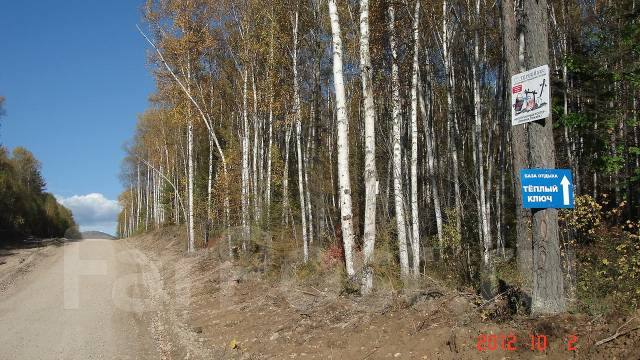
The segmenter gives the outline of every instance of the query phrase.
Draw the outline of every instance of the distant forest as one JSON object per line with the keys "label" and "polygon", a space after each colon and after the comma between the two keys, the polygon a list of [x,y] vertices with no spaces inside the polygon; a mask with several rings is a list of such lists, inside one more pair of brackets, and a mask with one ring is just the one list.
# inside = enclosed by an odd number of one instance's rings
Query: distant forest
{"label": "distant forest", "polygon": [[[0,245],[9,239],[27,236],[46,237],[63,237],[67,231],[76,227],[71,211],[59,204],[52,194],[45,192],[46,185],[41,173],[41,164],[30,151],[22,147],[16,147],[11,154],[8,149],[0,144]],[[4,98],[0,96],[0,118],[4,113]]]}

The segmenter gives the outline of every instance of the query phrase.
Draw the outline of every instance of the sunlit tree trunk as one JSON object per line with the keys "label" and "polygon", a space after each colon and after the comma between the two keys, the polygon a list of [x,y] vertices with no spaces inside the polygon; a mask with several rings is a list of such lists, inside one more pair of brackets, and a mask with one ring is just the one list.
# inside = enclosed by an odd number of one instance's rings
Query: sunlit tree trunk
{"label": "sunlit tree trunk", "polygon": [[[527,144],[526,133],[525,129],[529,125],[510,126],[510,145],[512,164],[516,227],[516,238],[517,260],[518,269],[521,274],[532,274],[532,249],[530,225],[531,221],[531,212],[522,206],[521,180],[519,174],[519,169],[528,168],[527,149],[523,144]],[[509,85],[513,75],[524,71],[524,37],[518,33],[516,19],[518,15],[513,11],[516,9],[514,0],[502,0],[503,31],[503,42],[504,46],[506,75],[504,81]],[[507,100],[511,98],[511,87],[505,86]],[[525,277],[525,287],[530,287],[531,277]]]}
{"label": "sunlit tree trunk", "polygon": [[308,131],[308,135],[306,147],[306,151],[303,151],[304,167],[303,165],[304,173],[304,185],[306,201],[307,220],[308,226],[308,243],[312,244],[314,240],[314,232],[313,215],[311,199],[311,195],[308,176],[309,171],[312,146],[314,140],[313,135],[313,111],[310,117],[310,128]]}
{"label": "sunlit tree trunk", "polygon": [[[449,17],[448,0],[443,0],[442,47],[442,52],[446,86],[447,98],[447,139],[449,153],[451,157],[455,205],[455,215],[456,229],[458,234],[462,235],[462,205],[460,187],[458,163],[458,146],[456,142],[455,115],[454,111],[453,92],[454,88],[453,79],[454,75],[451,61],[451,57],[449,49],[450,41]],[[440,252],[444,251],[441,247]]]}
{"label": "sunlit tree trunk", "polygon": [[194,217],[194,208],[193,204],[194,198],[193,193],[194,189],[193,184],[194,180],[193,145],[193,125],[191,117],[189,117],[187,127],[187,140],[188,162],[188,249],[187,247],[188,252],[192,252],[195,250]]}
{"label": "sunlit tree trunk", "polygon": [[480,0],[476,0],[475,10],[476,24],[474,32],[474,59],[472,69],[474,100],[474,116],[475,120],[473,134],[472,132],[475,153],[474,160],[476,168],[477,184],[478,185],[479,219],[481,231],[480,238],[483,245],[483,266],[488,275],[491,273],[491,247],[492,243],[488,218],[488,210],[487,206],[483,157],[484,156],[482,130],[482,109],[480,69],[479,37],[480,11]]}
{"label": "sunlit tree trunk", "polygon": [[[523,245],[533,249],[532,264],[532,271],[523,274],[532,274],[532,313],[538,314],[563,312],[565,308],[564,283],[561,266],[558,232],[558,209],[537,209],[533,211],[531,226],[531,240],[526,243],[523,237]],[[507,42],[511,39],[518,39],[520,50],[516,61],[515,49],[511,48],[507,51],[507,67],[511,76],[525,69],[531,69],[548,63],[549,57],[547,26],[547,0],[523,0],[523,7],[527,12],[527,16],[522,18],[522,22],[516,26],[513,2],[510,0],[503,3],[505,22],[504,35]],[[519,177],[518,172],[523,162],[521,158],[516,158],[517,154],[527,160],[532,168],[555,168],[555,159],[552,117],[527,124],[528,135],[523,136],[525,141],[519,142],[515,135],[511,138],[514,155],[514,177]],[[524,255],[519,247],[518,256]],[[524,124],[512,128],[524,128]],[[521,203],[515,205],[520,207]]]}
{"label": "sunlit tree trunk", "polygon": [[416,0],[413,28],[414,46],[412,73],[411,104],[411,115],[410,128],[411,142],[410,185],[411,196],[410,194],[412,227],[412,249],[413,261],[412,265],[413,276],[419,276],[420,272],[420,245],[419,224],[418,201],[418,173],[417,168],[418,158],[418,126],[417,122],[418,114],[418,89],[419,51],[420,47],[419,38],[419,31],[420,1]]}
{"label": "sunlit tree trunk", "polygon": [[355,273],[353,261],[353,250],[354,242],[353,235],[351,193],[349,167],[348,121],[346,109],[346,100],[343,75],[343,65],[342,60],[343,52],[338,11],[335,0],[328,0],[329,13],[331,22],[333,53],[333,65],[334,85],[336,97],[337,131],[337,146],[339,193],[343,243],[344,247],[346,272],[349,277],[353,277]]}
{"label": "sunlit tree trunk", "polygon": [[140,223],[141,204],[142,200],[141,188],[140,171],[140,167],[141,166],[137,165],[137,171],[136,192],[136,197],[137,195],[136,204],[136,210],[135,225],[136,231]]}
{"label": "sunlit tree trunk", "polygon": [[289,204],[289,164],[290,146],[290,142],[291,134],[293,126],[290,124],[285,124],[285,153],[284,158],[283,181],[283,202],[282,223],[288,226],[290,213]]}
{"label": "sunlit tree trunk", "polygon": [[267,165],[266,164],[265,203],[266,211],[267,227],[268,225],[270,228],[271,214],[270,210],[271,206],[271,189],[272,173],[271,169],[272,165],[272,153],[271,149],[273,144],[273,90],[271,87],[270,94],[269,108],[268,127],[268,142],[266,159]]}
{"label": "sunlit tree trunk", "polygon": [[254,139],[253,144],[252,167],[251,165],[252,173],[252,185],[253,218],[255,223],[258,224],[260,219],[259,199],[258,194],[260,185],[258,181],[259,177],[258,158],[259,140],[260,122],[258,114],[257,97],[257,93],[254,70],[252,68],[252,82],[253,104],[253,121]]}
{"label": "sunlit tree trunk", "polygon": [[293,23],[293,52],[292,56],[293,60],[293,72],[294,82],[293,86],[294,90],[294,111],[296,130],[296,141],[298,172],[298,186],[300,202],[301,224],[303,247],[303,256],[305,264],[308,260],[308,251],[307,222],[304,185],[303,174],[303,168],[302,137],[301,114],[298,79],[297,60],[298,32],[298,12],[296,8]]}
{"label": "sunlit tree trunk", "polygon": [[211,220],[211,210],[212,188],[213,166],[213,140],[210,133],[208,137],[209,139],[209,149],[208,156],[209,154],[208,165],[208,172],[207,193],[207,221]]}
{"label": "sunlit tree trunk", "polygon": [[242,125],[243,129],[242,136],[242,190],[241,194],[242,220],[243,242],[243,248],[246,248],[246,243],[249,239],[249,157],[249,150],[250,146],[249,141],[249,127],[247,110],[247,91],[248,73],[246,68],[243,73],[242,104]]}
{"label": "sunlit tree trunk", "polygon": [[266,171],[265,194],[266,220],[266,224],[269,229],[271,228],[271,200],[272,162],[272,150],[271,150],[273,143],[273,105],[274,97],[273,76],[272,69],[273,71],[274,53],[274,24],[272,21],[271,28],[270,39],[268,72],[269,100],[268,131],[268,145],[266,151]]}
{"label": "sunlit tree trunk", "polygon": [[376,234],[376,203],[377,189],[375,149],[375,126],[376,116],[373,91],[372,76],[372,69],[369,48],[369,0],[360,0],[360,66],[364,109],[365,143],[365,201],[363,246],[364,264],[362,286],[361,290],[363,294],[369,293],[373,286],[373,270],[371,266],[374,254]]}
{"label": "sunlit tree trunk", "polygon": [[409,266],[407,246],[407,241],[405,217],[405,208],[403,187],[402,174],[401,123],[401,110],[400,87],[399,73],[397,55],[397,47],[395,37],[395,11],[392,3],[389,3],[388,13],[389,17],[390,40],[392,60],[392,102],[393,108],[392,131],[393,155],[393,175],[394,196],[395,210],[401,275],[404,280],[409,276]]}

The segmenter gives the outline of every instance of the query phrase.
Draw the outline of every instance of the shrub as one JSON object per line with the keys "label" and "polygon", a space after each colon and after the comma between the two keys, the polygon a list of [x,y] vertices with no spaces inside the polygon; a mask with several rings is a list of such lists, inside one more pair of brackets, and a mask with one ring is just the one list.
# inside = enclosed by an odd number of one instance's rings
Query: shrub
{"label": "shrub", "polygon": [[602,206],[595,201],[590,195],[580,195],[575,198],[575,205],[574,209],[566,210],[560,210],[559,215],[560,219],[570,231],[574,231],[579,238],[588,238],[594,235],[596,229],[601,226],[602,218]]}
{"label": "shrub", "polygon": [[589,311],[596,312],[619,309],[624,310],[631,310],[637,308],[640,300],[640,255],[640,238],[636,232],[640,225],[630,221],[623,227],[624,231],[620,231],[615,228],[609,228],[606,233],[596,236],[592,244],[579,248],[579,266],[578,293],[580,298]]}
{"label": "shrub", "polygon": [[445,209],[445,213],[447,221],[444,222],[443,227],[443,240],[444,246],[456,249],[460,249],[461,243],[461,235],[457,229],[455,220],[456,216],[456,211],[452,208]]}

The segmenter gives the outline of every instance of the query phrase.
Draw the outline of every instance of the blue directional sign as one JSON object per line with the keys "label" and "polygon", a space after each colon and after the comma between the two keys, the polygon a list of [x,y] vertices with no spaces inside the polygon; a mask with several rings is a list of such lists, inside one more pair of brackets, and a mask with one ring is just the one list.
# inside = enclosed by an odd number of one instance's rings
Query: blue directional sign
{"label": "blue directional sign", "polygon": [[521,169],[520,172],[522,197],[524,208],[574,208],[574,195],[571,170],[567,169]]}

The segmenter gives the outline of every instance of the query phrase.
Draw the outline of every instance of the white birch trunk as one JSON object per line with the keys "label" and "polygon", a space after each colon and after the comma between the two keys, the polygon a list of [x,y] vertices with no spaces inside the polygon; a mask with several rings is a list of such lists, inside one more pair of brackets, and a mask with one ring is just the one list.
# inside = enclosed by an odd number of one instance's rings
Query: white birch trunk
{"label": "white birch trunk", "polygon": [[335,0],[328,0],[329,13],[331,22],[333,53],[333,70],[336,99],[337,129],[337,144],[338,172],[340,207],[343,240],[345,259],[346,272],[349,277],[353,277],[355,273],[353,261],[353,249],[354,245],[352,221],[352,211],[349,164],[348,119],[346,109],[346,100],[343,73],[343,67],[342,58],[343,54],[341,34],[338,11]]}
{"label": "white birch trunk", "polygon": [[145,192],[145,232],[148,231],[148,227],[151,213],[150,208],[150,172],[148,168],[147,169],[146,173]]}
{"label": "white birch trunk", "polygon": [[212,217],[211,214],[212,187],[213,163],[213,139],[209,133],[209,148],[208,171],[207,194],[207,221],[210,221]]}
{"label": "white birch trunk", "polygon": [[[458,158],[457,145],[455,141],[456,136],[455,125],[455,119],[453,99],[453,90],[454,86],[453,81],[454,76],[453,71],[454,70],[451,66],[449,47],[449,19],[448,0],[443,0],[443,33],[442,40],[443,62],[444,66],[447,96],[447,131],[449,152],[451,157],[452,165],[454,191],[455,205],[455,213],[456,229],[458,234],[462,235],[462,205],[459,179]],[[440,250],[442,255],[442,247]]]}
{"label": "white birch trunk", "polygon": [[308,243],[313,245],[314,237],[314,233],[313,216],[308,175],[310,165],[309,164],[309,159],[311,156],[311,145],[313,142],[313,114],[310,118],[311,127],[308,132],[309,134],[307,140],[306,151],[304,151],[304,164],[303,168],[304,172],[304,186],[305,190],[307,218],[308,232]]}
{"label": "white birch trunk", "polygon": [[393,179],[395,210],[400,263],[401,277],[406,280],[409,274],[409,266],[407,246],[407,241],[405,217],[404,213],[405,209],[402,176],[401,129],[401,108],[399,71],[397,61],[397,52],[395,36],[395,13],[393,5],[390,3],[388,8],[389,18],[390,40],[392,59],[392,95],[393,111],[392,132],[393,154],[393,171],[392,175]]}
{"label": "white birch trunk", "polygon": [[194,198],[193,194],[194,188],[194,182],[193,143],[193,125],[191,117],[189,115],[187,129],[187,140],[188,162],[188,246],[187,251],[192,253],[195,249],[194,218],[194,208],[193,204]]}
{"label": "white birch trunk", "polygon": [[140,223],[141,201],[141,196],[140,175],[140,168],[138,164],[137,169],[137,173],[136,192],[137,196],[136,207],[135,228],[136,231]]}
{"label": "white birch trunk", "polygon": [[293,62],[293,73],[294,77],[293,81],[294,93],[294,112],[296,128],[296,142],[298,173],[298,186],[300,202],[301,224],[303,248],[303,256],[305,264],[308,260],[308,243],[307,230],[305,196],[303,174],[303,157],[301,140],[302,136],[301,114],[298,79],[297,61],[298,19],[298,12],[296,8],[293,23],[293,52],[292,56]]}
{"label": "white birch trunk", "polygon": [[274,92],[272,74],[274,55],[274,32],[273,28],[274,24],[272,22],[270,47],[269,52],[269,71],[268,75],[269,87],[269,105],[268,128],[268,140],[266,166],[265,199],[267,226],[270,230],[271,227],[271,178],[272,152],[271,150],[273,142],[273,104]]}
{"label": "white birch trunk", "polygon": [[243,128],[242,139],[242,185],[241,197],[242,217],[243,245],[243,249],[246,249],[246,243],[249,238],[249,156],[249,127],[247,110],[247,90],[248,74],[245,68],[243,76],[242,113]]}
{"label": "white birch trunk", "polygon": [[285,225],[289,225],[289,216],[290,212],[289,205],[289,166],[290,144],[291,133],[292,129],[292,125],[288,124],[285,124],[285,154],[284,158],[283,181],[283,204],[282,221]]}
{"label": "white birch trunk", "polygon": [[265,202],[266,210],[267,224],[270,229],[271,221],[271,214],[270,210],[271,206],[271,180],[272,150],[271,152],[273,135],[272,129],[273,117],[273,90],[271,90],[270,94],[268,126],[268,141],[267,154],[266,177]]}
{"label": "white birch trunk", "polygon": [[253,103],[253,123],[254,137],[253,146],[252,165],[251,169],[253,173],[252,182],[253,217],[255,223],[259,223],[260,215],[258,200],[259,185],[258,180],[259,173],[258,168],[258,162],[259,132],[260,128],[257,105],[257,93],[255,79],[255,74],[252,68],[252,81]]}
{"label": "white birch trunk", "polygon": [[411,203],[412,231],[412,247],[413,261],[412,266],[413,276],[418,277],[420,274],[420,242],[419,227],[417,167],[418,145],[417,110],[418,112],[417,97],[418,90],[419,48],[419,27],[420,1],[416,0],[413,28],[414,44],[414,50],[412,72],[411,105],[411,118],[410,123],[411,145],[410,179],[411,189],[410,199]]}
{"label": "white birch trunk", "polygon": [[372,79],[372,69],[369,48],[369,0],[360,0],[360,66],[364,108],[365,156],[364,174],[365,188],[365,200],[363,246],[364,264],[361,292],[365,294],[370,293],[373,287],[373,270],[371,266],[374,256],[376,233],[376,208],[377,186],[375,152],[375,124],[376,118]]}
{"label": "white birch trunk", "polygon": [[[482,128],[482,117],[480,79],[479,68],[480,64],[479,43],[479,31],[477,27],[474,31],[474,61],[472,69],[473,75],[474,109],[474,115],[475,119],[473,135],[475,139],[475,158],[478,188],[479,205],[481,233],[481,237],[483,246],[483,264],[489,269],[490,263],[491,237],[488,216],[484,172],[484,168],[482,160],[484,153],[483,149]],[[480,16],[480,0],[477,0],[475,8],[476,22],[479,22]]]}

